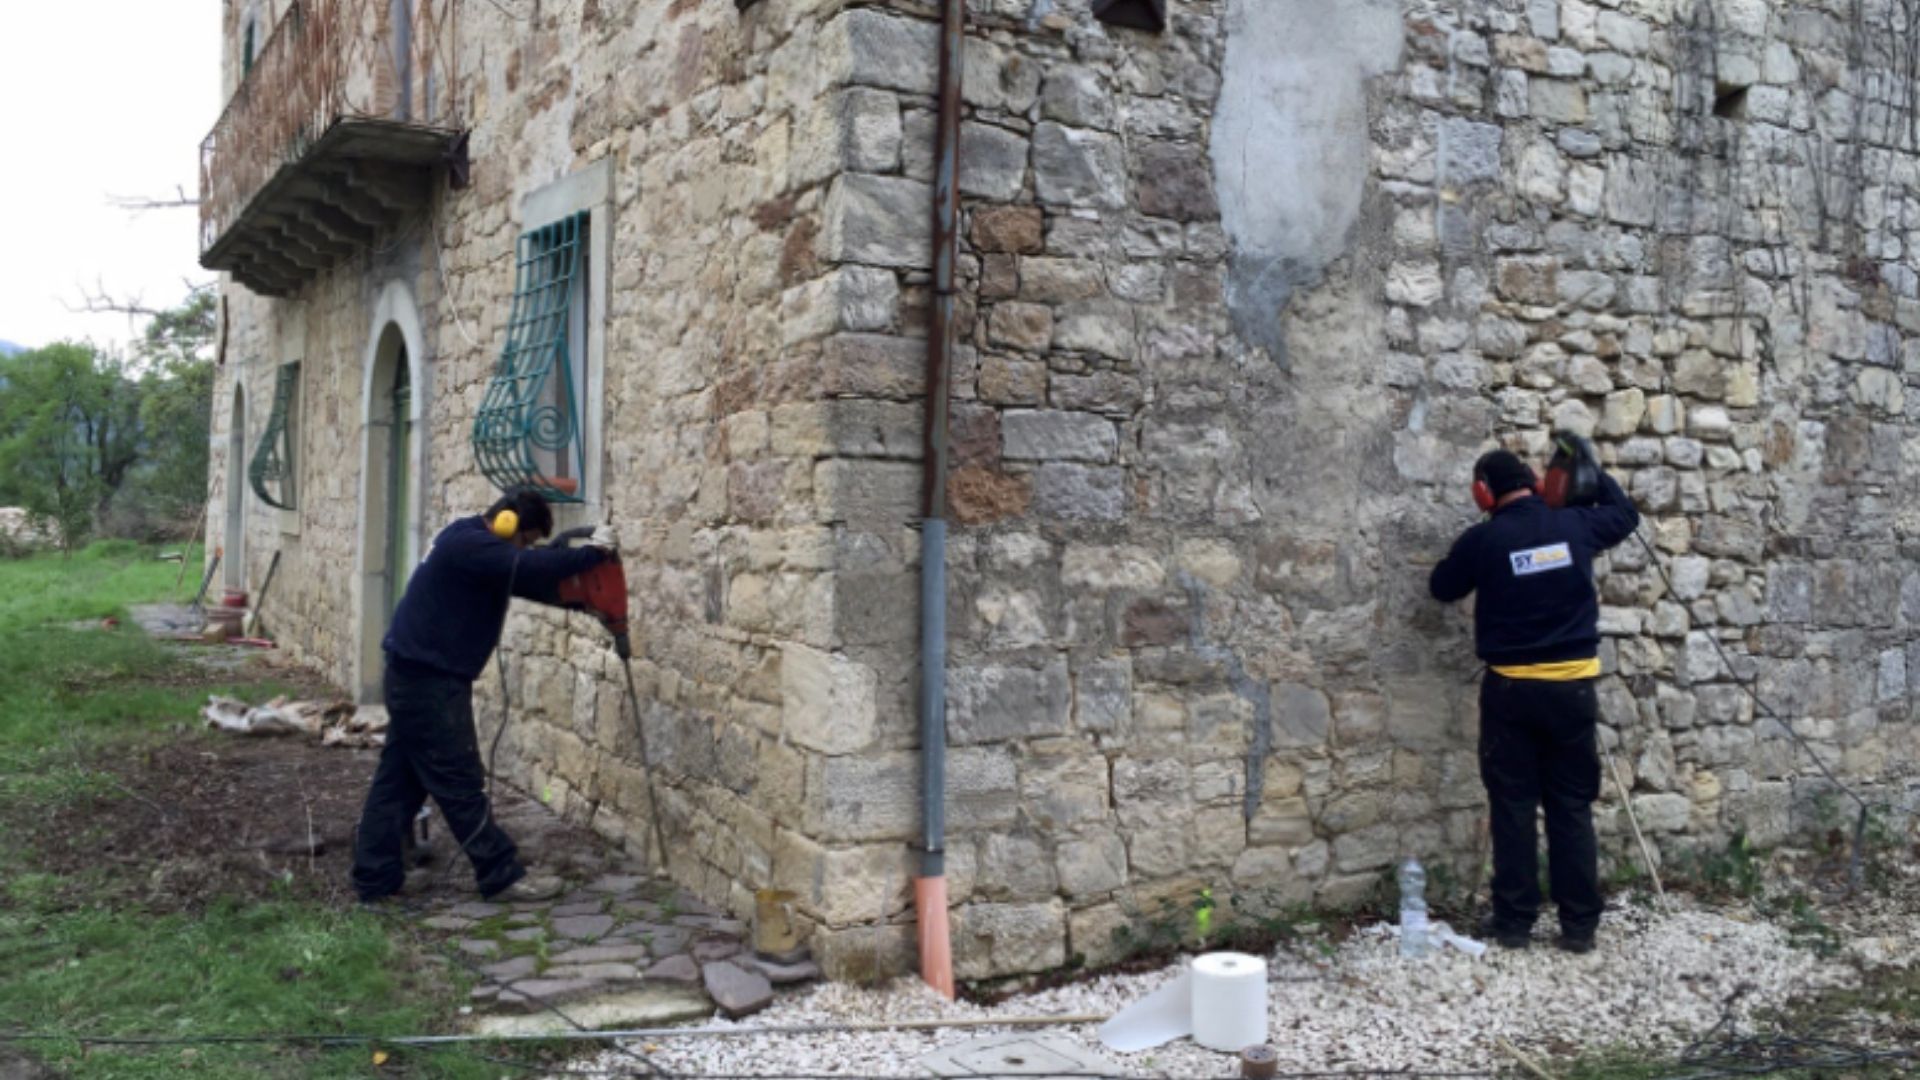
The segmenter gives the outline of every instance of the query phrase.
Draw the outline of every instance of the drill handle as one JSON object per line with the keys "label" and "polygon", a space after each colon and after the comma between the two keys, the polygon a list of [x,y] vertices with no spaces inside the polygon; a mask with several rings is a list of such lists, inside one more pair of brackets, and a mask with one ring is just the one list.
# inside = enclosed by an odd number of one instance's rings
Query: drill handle
{"label": "drill handle", "polygon": [[556,548],[569,548],[575,541],[589,539],[595,531],[595,526],[581,526],[563,531],[552,538],[546,546]]}

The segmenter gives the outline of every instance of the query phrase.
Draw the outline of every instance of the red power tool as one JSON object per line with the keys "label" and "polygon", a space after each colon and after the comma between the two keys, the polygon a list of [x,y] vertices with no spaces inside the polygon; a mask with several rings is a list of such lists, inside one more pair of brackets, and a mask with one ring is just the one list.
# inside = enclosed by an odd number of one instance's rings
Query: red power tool
{"label": "red power tool", "polygon": [[[631,653],[628,588],[623,565],[617,552],[611,552],[609,557],[588,570],[560,582],[551,603],[566,609],[590,613],[599,619],[612,637],[616,654],[623,662],[628,703],[634,718],[641,764],[645,773],[649,802],[649,817],[662,868],[668,865],[668,854],[654,790],[654,775],[648,754],[644,719],[631,664]],[[593,526],[565,530],[553,539],[550,546],[566,547],[593,534]]]}
{"label": "red power tool", "polygon": [[[613,638],[616,653],[623,661],[631,658],[628,588],[622,562],[617,553],[612,553],[609,558],[588,570],[564,580],[558,586],[555,604],[566,609],[590,613],[599,619]],[[551,541],[551,546],[569,547],[573,541],[590,537],[594,530],[590,526],[564,531]]]}

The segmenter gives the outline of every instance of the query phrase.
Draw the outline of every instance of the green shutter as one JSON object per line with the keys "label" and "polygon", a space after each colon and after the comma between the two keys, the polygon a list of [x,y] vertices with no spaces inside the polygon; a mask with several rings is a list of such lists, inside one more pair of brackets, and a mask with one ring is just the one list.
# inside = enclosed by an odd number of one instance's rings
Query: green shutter
{"label": "green shutter", "polygon": [[290,413],[299,382],[299,362],[284,364],[277,370],[271,416],[249,467],[249,483],[261,500],[274,507],[290,510],[297,506],[295,450],[290,422]]}
{"label": "green shutter", "polygon": [[[556,502],[583,502],[584,450],[578,417],[580,388],[575,386],[569,356],[569,327],[575,284],[584,269],[582,256],[590,215],[580,213],[523,234],[518,242],[516,284],[504,348],[475,419],[472,442],[480,472],[499,488],[530,487]],[[561,480],[542,467],[538,454],[571,465],[571,478]]]}

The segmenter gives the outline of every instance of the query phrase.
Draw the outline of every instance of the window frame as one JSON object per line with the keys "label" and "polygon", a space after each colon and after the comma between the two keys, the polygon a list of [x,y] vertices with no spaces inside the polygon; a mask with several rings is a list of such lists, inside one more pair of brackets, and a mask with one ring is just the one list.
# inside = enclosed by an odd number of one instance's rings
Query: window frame
{"label": "window frame", "polygon": [[584,474],[580,479],[581,501],[554,504],[556,530],[602,522],[605,505],[605,365],[610,287],[610,258],[613,229],[612,161],[604,158],[528,193],[522,200],[519,230],[523,233],[545,227],[575,214],[587,213],[585,265],[578,270],[585,293],[569,316],[569,365],[578,351],[585,378],[575,385],[576,412]]}

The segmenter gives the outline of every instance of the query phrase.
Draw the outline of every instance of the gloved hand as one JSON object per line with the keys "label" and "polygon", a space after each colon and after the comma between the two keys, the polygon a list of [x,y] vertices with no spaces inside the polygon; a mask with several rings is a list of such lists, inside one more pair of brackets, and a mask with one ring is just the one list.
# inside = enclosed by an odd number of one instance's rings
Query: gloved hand
{"label": "gloved hand", "polygon": [[619,546],[616,534],[611,525],[601,524],[595,528],[585,542],[587,546],[599,549],[610,553],[617,552]]}

